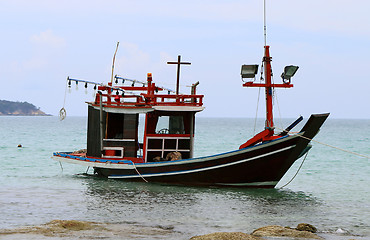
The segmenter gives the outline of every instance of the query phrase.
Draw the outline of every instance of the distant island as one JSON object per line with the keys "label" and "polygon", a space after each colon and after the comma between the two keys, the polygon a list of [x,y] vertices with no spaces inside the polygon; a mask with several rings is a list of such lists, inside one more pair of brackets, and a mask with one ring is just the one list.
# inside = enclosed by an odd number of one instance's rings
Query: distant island
{"label": "distant island", "polygon": [[26,102],[17,102],[2,100],[0,100],[0,116],[49,116],[51,115],[45,113],[38,108],[34,105],[30,103]]}

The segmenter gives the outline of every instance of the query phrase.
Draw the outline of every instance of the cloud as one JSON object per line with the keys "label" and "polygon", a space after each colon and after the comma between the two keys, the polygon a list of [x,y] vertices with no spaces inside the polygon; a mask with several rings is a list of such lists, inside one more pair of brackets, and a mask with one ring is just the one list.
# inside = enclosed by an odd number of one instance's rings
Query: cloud
{"label": "cloud", "polygon": [[51,30],[47,30],[45,31],[31,36],[30,39],[31,42],[38,45],[47,46],[54,48],[60,48],[65,46],[66,44],[65,40],[64,39],[60,37],[55,35]]}

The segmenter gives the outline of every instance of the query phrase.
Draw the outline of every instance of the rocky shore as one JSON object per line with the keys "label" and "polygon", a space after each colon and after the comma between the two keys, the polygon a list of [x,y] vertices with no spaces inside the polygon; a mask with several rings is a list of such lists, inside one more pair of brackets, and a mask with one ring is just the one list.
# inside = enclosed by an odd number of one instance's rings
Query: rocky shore
{"label": "rocky shore", "polygon": [[284,227],[275,225],[262,227],[255,230],[250,234],[243,233],[239,232],[227,232],[215,233],[199,236],[192,237],[190,240],[224,240],[228,239],[243,240],[261,240],[266,239],[263,237],[278,237],[286,239],[294,239],[298,238],[307,239],[324,239],[316,235],[317,229],[313,226],[309,224],[301,223],[295,228]]}
{"label": "rocky shore", "polygon": [[[11,229],[4,229],[0,230],[0,238],[3,239],[83,239],[172,239],[189,239],[189,237],[182,236],[180,232],[176,232],[174,228],[170,228],[161,226],[144,226],[124,224],[112,224],[72,220],[54,220],[43,225],[19,228]],[[255,230],[249,234],[241,232],[219,232],[208,234],[190,237],[190,240],[263,240],[282,239],[286,240],[301,239],[313,239],[354,240],[367,239],[362,237],[345,236],[345,238],[341,237],[330,236],[329,238],[317,235],[317,230],[313,225],[302,223],[295,228],[285,227],[275,225],[262,227]]]}

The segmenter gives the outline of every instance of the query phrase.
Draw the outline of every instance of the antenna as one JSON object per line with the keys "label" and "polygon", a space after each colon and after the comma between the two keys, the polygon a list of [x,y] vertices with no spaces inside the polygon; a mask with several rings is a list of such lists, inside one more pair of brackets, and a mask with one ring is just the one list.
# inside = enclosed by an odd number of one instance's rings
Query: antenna
{"label": "antenna", "polygon": [[117,44],[113,58],[112,68],[111,79],[111,84],[113,84],[113,77],[114,71],[115,59],[119,44],[119,42],[117,42]]}
{"label": "antenna", "polygon": [[267,45],[267,41],[266,38],[267,40],[266,25],[266,0],[264,0],[264,40],[265,46]]}

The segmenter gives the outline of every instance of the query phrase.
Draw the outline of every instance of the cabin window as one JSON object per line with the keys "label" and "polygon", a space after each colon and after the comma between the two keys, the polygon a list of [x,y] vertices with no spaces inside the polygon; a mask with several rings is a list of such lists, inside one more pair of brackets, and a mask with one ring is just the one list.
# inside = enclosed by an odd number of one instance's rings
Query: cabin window
{"label": "cabin window", "polygon": [[156,128],[156,133],[159,134],[185,134],[184,127],[184,123],[183,116],[159,116],[158,122]]}
{"label": "cabin window", "polygon": [[110,113],[108,113],[108,119],[107,117],[108,122],[108,126],[106,136],[109,139],[121,139],[123,138],[123,134],[124,128],[123,130],[124,124],[124,115],[120,114]]}

